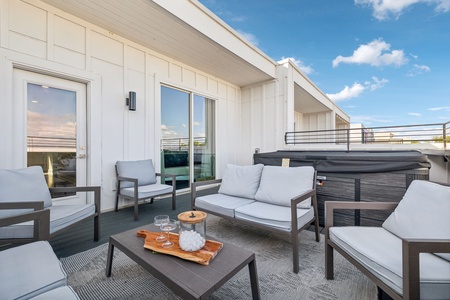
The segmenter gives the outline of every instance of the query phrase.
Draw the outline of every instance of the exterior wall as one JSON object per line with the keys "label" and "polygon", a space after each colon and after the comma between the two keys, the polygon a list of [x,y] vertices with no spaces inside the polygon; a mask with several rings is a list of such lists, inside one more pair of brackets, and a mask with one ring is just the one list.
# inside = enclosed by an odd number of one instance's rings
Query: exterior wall
{"label": "exterior wall", "polygon": [[[250,153],[241,154],[239,147],[235,147],[248,132],[241,132],[240,105],[240,88],[198,71],[188,66],[77,18],[37,1],[0,0],[0,104],[2,108],[0,115],[0,138],[2,145],[0,152],[0,168],[19,168],[25,166],[25,162],[20,163],[14,162],[14,153],[25,151],[25,149],[13,149],[11,145],[14,138],[26,135],[26,132],[14,132],[14,121],[10,113],[14,110],[12,86],[14,68],[22,68],[85,83],[87,84],[88,153],[88,184],[102,186],[102,209],[107,210],[113,208],[115,175],[114,167],[116,160],[130,160],[148,158],[154,159],[157,171],[160,164],[160,84],[163,83],[194,92],[216,100],[217,124],[217,173],[219,177],[227,162],[240,163],[240,157],[250,156]],[[130,90],[137,92],[137,111],[129,111],[125,104],[125,99]],[[254,105],[252,112],[259,114],[262,109],[261,105]],[[264,93],[268,95],[274,92],[268,87],[264,87]],[[272,105],[272,100],[266,104],[268,109]],[[245,112],[249,113],[247,104]]]}
{"label": "exterior wall", "polygon": [[283,148],[284,144],[284,133],[286,130],[284,113],[285,109],[285,105],[282,95],[279,94],[280,90],[279,81],[271,81],[264,84],[242,88],[241,129],[241,159],[239,162],[242,164],[251,164],[254,151],[258,148],[260,152],[266,152],[275,151]]}

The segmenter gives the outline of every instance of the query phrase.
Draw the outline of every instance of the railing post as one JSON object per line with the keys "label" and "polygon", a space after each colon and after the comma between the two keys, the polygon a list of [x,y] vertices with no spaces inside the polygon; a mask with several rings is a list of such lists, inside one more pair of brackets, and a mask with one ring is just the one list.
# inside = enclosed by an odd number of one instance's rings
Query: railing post
{"label": "railing post", "polygon": [[346,130],[347,134],[347,151],[351,150],[350,149],[350,129],[347,128]]}
{"label": "railing post", "polygon": [[444,150],[446,150],[447,140],[446,128],[447,124],[450,124],[448,123],[444,123],[443,126],[443,144]]}

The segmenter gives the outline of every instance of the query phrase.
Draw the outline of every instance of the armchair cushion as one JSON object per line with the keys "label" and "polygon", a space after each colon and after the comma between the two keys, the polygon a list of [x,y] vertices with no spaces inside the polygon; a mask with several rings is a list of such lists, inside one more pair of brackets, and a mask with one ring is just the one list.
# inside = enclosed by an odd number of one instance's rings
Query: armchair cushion
{"label": "armchair cushion", "polygon": [[[370,227],[346,226],[344,227],[330,227],[330,240],[336,244],[360,263],[379,279],[395,290],[398,294],[402,294],[403,289],[402,266],[402,240],[393,234],[380,227]],[[420,256],[420,282],[421,299],[447,299],[450,294],[450,262],[449,262],[433,254],[423,253]]]}
{"label": "armchair cushion", "polygon": [[223,176],[221,185],[219,189],[218,193],[236,197],[248,198],[249,199],[254,199],[257,190],[259,186],[261,175],[264,165],[260,164],[253,165],[249,166],[239,166],[231,164],[228,164],[225,172]]}
{"label": "armchair cushion", "polygon": [[[313,188],[314,172],[315,172],[314,168],[309,166],[301,167],[295,167],[265,166],[262,173],[260,184],[255,196],[256,200],[272,204],[291,207],[291,199]],[[309,198],[298,204],[299,208],[311,208],[311,199]]]}
{"label": "armchair cushion", "polygon": [[[51,197],[41,166],[33,166],[22,169],[18,169],[0,170],[0,202],[29,202],[44,201],[44,207],[49,207],[53,204]],[[0,210],[0,218],[21,214],[32,210],[16,209],[18,210]]]}
{"label": "armchair cushion", "polygon": [[[414,180],[410,185],[403,198],[395,210],[385,221],[382,226],[391,233],[401,238],[410,238],[445,239],[450,240],[450,219],[449,215],[450,209],[450,187],[437,184],[428,181]],[[450,253],[437,253],[440,257],[450,261]]]}
{"label": "armchair cushion", "polygon": [[[138,178],[138,185],[140,186],[153,184],[157,182],[155,170],[153,164],[152,159],[145,159],[147,160],[127,161],[118,161],[116,163],[118,175],[123,177]],[[125,181],[121,183],[120,188],[132,187],[134,183]]]}
{"label": "armchair cushion", "polygon": [[[138,199],[147,198],[151,198],[151,197],[165,194],[169,194],[173,192],[174,187],[170,185],[154,183],[154,184],[147,185],[141,186],[138,187]],[[134,187],[130,187],[126,188],[122,188],[120,191],[120,195],[124,196],[133,197],[134,197]]]}
{"label": "armchair cushion", "polygon": [[66,285],[66,274],[61,265],[52,248],[47,241],[40,241],[8,249],[0,252],[0,290],[2,299],[27,299],[49,291]]}

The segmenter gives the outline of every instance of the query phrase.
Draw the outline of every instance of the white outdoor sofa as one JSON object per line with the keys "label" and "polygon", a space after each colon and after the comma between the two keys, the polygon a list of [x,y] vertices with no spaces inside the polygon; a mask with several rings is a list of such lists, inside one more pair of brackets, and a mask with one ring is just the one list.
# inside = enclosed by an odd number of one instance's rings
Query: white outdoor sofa
{"label": "white outdoor sofa", "polygon": [[[415,180],[409,186],[403,198],[399,203],[381,202],[345,202],[329,201],[325,203],[325,209],[326,227],[325,232],[326,242],[325,257],[326,279],[333,279],[333,250],[337,251],[360,270],[382,290],[394,299],[450,299],[450,187],[426,181]],[[348,226],[333,226],[333,211],[343,209],[395,210],[380,227]]]}
{"label": "white outdoor sofa", "polygon": [[[228,219],[290,236],[293,250],[293,269],[295,273],[299,273],[299,260],[298,237],[299,232],[310,225],[315,224],[316,242],[320,241],[316,192],[316,173],[313,167],[293,167],[265,166],[261,164],[249,166],[239,166],[228,164],[222,179],[193,183],[191,189],[192,209],[199,210]],[[218,193],[197,197],[197,189],[203,188],[220,185]]]}

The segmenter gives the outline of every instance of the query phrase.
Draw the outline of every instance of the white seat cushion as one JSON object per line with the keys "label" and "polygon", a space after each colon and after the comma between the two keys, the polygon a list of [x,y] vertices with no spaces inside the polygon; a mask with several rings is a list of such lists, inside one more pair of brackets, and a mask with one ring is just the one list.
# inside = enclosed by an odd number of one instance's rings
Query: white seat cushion
{"label": "white seat cushion", "polygon": [[[309,166],[301,167],[264,166],[259,187],[255,195],[255,200],[278,205],[290,207],[291,205],[291,199],[313,188],[314,180],[314,168]],[[309,198],[298,204],[298,208],[309,208],[311,205],[311,199]]]}
{"label": "white seat cushion", "polygon": [[195,198],[195,207],[215,212],[217,213],[231,217],[235,217],[235,209],[242,206],[255,202],[254,200],[249,199],[230,196],[222,194],[214,194],[210,195]]}
{"label": "white seat cushion", "polygon": [[[397,236],[402,238],[433,239],[445,239],[450,240],[450,187],[426,181],[418,180],[414,180],[410,185],[403,198],[399,203],[395,210],[385,221],[382,226],[387,230]],[[450,253],[439,253],[438,255],[450,261]]]}
{"label": "white seat cushion", "polygon": [[61,287],[66,285],[66,274],[62,267],[51,246],[47,241],[40,241],[4,250],[0,252],[0,283],[1,299],[27,299],[56,288]]}
{"label": "white seat cushion", "polygon": [[[48,208],[50,211],[50,234],[51,234],[88,217],[95,214],[95,204],[88,204],[86,205],[54,205]],[[0,227],[0,238],[28,238],[33,237],[33,221],[32,221],[22,223],[4,227]]]}
{"label": "white seat cushion", "polygon": [[220,187],[218,193],[236,197],[254,199],[255,194],[259,186],[260,182],[261,174],[264,166],[260,164],[248,166],[239,166],[231,164],[228,164],[222,178],[222,182]]}
{"label": "white seat cushion", "polygon": [[[397,293],[402,294],[402,240],[381,227],[365,227],[349,226],[347,227],[330,227],[330,239],[364,266],[374,275],[396,291]],[[424,253],[420,255],[420,278],[421,299],[449,299],[450,291],[450,262],[447,261],[433,254],[428,254]]]}
{"label": "white seat cushion", "polygon": [[[138,198],[141,199],[150,198],[156,196],[172,193],[174,188],[170,185],[162,184],[155,183],[155,184],[140,186],[138,188]],[[134,187],[130,187],[128,188],[124,188],[120,190],[120,195],[131,197],[134,197]]]}
{"label": "white seat cushion", "polygon": [[[291,224],[291,209],[290,207],[275,205],[256,201],[252,203],[244,206],[241,206],[235,209],[235,219],[244,219],[269,226],[289,232],[291,232],[292,225]],[[297,208],[297,215],[298,229],[302,228],[306,224],[311,222],[314,218],[313,208],[305,209]]]}

